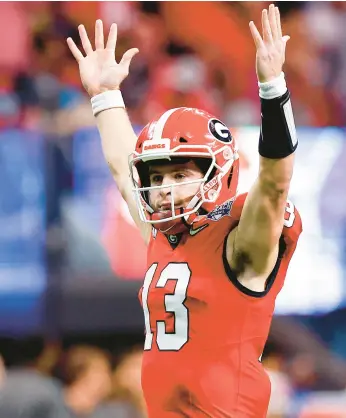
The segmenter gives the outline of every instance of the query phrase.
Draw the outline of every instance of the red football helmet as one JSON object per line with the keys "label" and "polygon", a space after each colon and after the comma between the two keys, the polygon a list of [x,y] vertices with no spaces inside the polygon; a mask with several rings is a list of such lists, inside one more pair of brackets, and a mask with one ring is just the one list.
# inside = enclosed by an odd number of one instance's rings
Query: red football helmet
{"label": "red football helmet", "polygon": [[[208,113],[198,109],[183,107],[169,110],[143,128],[138,138],[135,151],[130,157],[129,161],[135,196],[141,220],[150,223],[161,232],[168,234],[174,234],[182,231],[220,205],[234,198],[237,191],[239,164],[239,159],[235,141],[226,125],[216,118]],[[147,162],[163,159],[170,160],[175,157],[194,158],[206,158],[210,160],[210,164],[203,178],[196,180],[161,186],[150,186]],[[174,193],[175,187],[193,183],[200,183],[199,190],[185,208],[174,209]],[[171,211],[157,212],[150,206],[149,194],[151,190],[170,187]]]}

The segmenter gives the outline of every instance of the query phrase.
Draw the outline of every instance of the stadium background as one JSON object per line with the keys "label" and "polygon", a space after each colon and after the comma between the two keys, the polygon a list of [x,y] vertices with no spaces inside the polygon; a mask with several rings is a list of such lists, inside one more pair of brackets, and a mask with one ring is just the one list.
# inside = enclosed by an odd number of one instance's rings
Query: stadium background
{"label": "stadium background", "polygon": [[[145,267],[145,249],[104,163],[88,99],[81,89],[77,66],[64,41],[69,36],[78,41],[77,24],[84,23],[92,35],[95,18],[102,18],[107,29],[114,20],[119,28],[117,59],[129,47],[139,47],[140,53],[133,61],[129,76],[122,88],[130,117],[137,131],[152,117],[165,109],[181,106],[201,107],[217,115],[230,126],[239,143],[241,158],[240,191],[247,190],[257,172],[257,145],[260,115],[254,63],[255,52],[248,26],[249,19],[258,23],[261,9],[268,6],[266,2],[8,2],[0,3],[0,27],[2,43],[0,61],[0,350],[7,371],[35,356],[37,369],[46,374],[54,374],[62,357],[81,344],[101,348],[111,353],[112,383],[99,400],[103,404],[132,404],[138,411],[126,410],[127,417],[140,415],[142,402],[139,387],[140,348],[143,340],[143,322],[137,294]],[[346,285],[346,199],[344,189],[346,183],[345,40],[346,6],[344,2],[278,2],[284,24],[284,32],[291,36],[287,49],[285,71],[291,92],[300,142],[290,197],[302,214],[304,230],[288,273],[285,287],[278,299],[275,317],[263,360],[272,378],[273,392],[269,417],[342,417],[346,410]]]}

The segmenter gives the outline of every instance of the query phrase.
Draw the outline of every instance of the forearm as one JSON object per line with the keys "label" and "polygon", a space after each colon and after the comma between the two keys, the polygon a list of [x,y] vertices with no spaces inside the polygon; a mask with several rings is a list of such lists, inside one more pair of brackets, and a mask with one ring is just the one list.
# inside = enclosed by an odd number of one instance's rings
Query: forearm
{"label": "forearm", "polygon": [[120,168],[125,164],[127,167],[128,156],[134,151],[137,138],[133,129],[126,111],[124,108],[112,108],[99,113],[96,117],[97,126],[101,137],[103,152],[108,164],[114,169]]}
{"label": "forearm", "polygon": [[274,199],[287,198],[288,191],[293,173],[295,154],[293,153],[285,158],[277,159],[271,159],[260,156],[260,166],[258,178],[258,181],[263,194],[267,194]]}

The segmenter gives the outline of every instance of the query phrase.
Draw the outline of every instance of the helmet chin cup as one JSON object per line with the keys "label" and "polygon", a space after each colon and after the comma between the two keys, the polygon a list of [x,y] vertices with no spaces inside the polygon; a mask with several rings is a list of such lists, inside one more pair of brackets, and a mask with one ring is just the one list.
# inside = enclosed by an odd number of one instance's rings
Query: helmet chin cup
{"label": "helmet chin cup", "polygon": [[[152,226],[159,231],[167,235],[173,235],[184,232],[188,229],[188,224],[184,222],[184,218],[182,217],[172,219],[173,215],[172,211],[154,212],[151,216],[151,219],[155,221],[161,221],[152,225]],[[184,208],[179,208],[181,209],[175,211],[174,215],[180,215],[184,213]]]}
{"label": "helmet chin cup", "polygon": [[186,226],[188,225],[183,222],[183,218],[177,218],[179,219],[175,219],[163,222],[155,225],[155,228],[159,230],[162,233],[166,235],[174,235],[185,232],[189,228]]}

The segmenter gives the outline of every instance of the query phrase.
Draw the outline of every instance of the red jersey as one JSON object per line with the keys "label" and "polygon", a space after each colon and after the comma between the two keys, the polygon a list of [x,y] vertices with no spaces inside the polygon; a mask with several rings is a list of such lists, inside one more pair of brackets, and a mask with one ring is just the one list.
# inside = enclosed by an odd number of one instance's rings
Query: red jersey
{"label": "red jersey", "polygon": [[280,242],[280,253],[276,264],[267,281],[266,289],[262,292],[251,291],[240,284],[229,267],[226,258],[226,243],[229,232],[238,224],[246,195],[240,195],[234,202],[230,201],[218,207],[180,237],[168,237],[160,233],[152,237],[148,249],[148,270],[139,294],[144,311],[146,335],[142,368],[142,385],[150,418],[204,417],[223,418],[265,417],[270,397],[270,382],[260,360],[268,335],[277,296],[283,285],[289,262],[293,254],[302,229],[300,216],[291,202],[287,202],[285,225]]}

